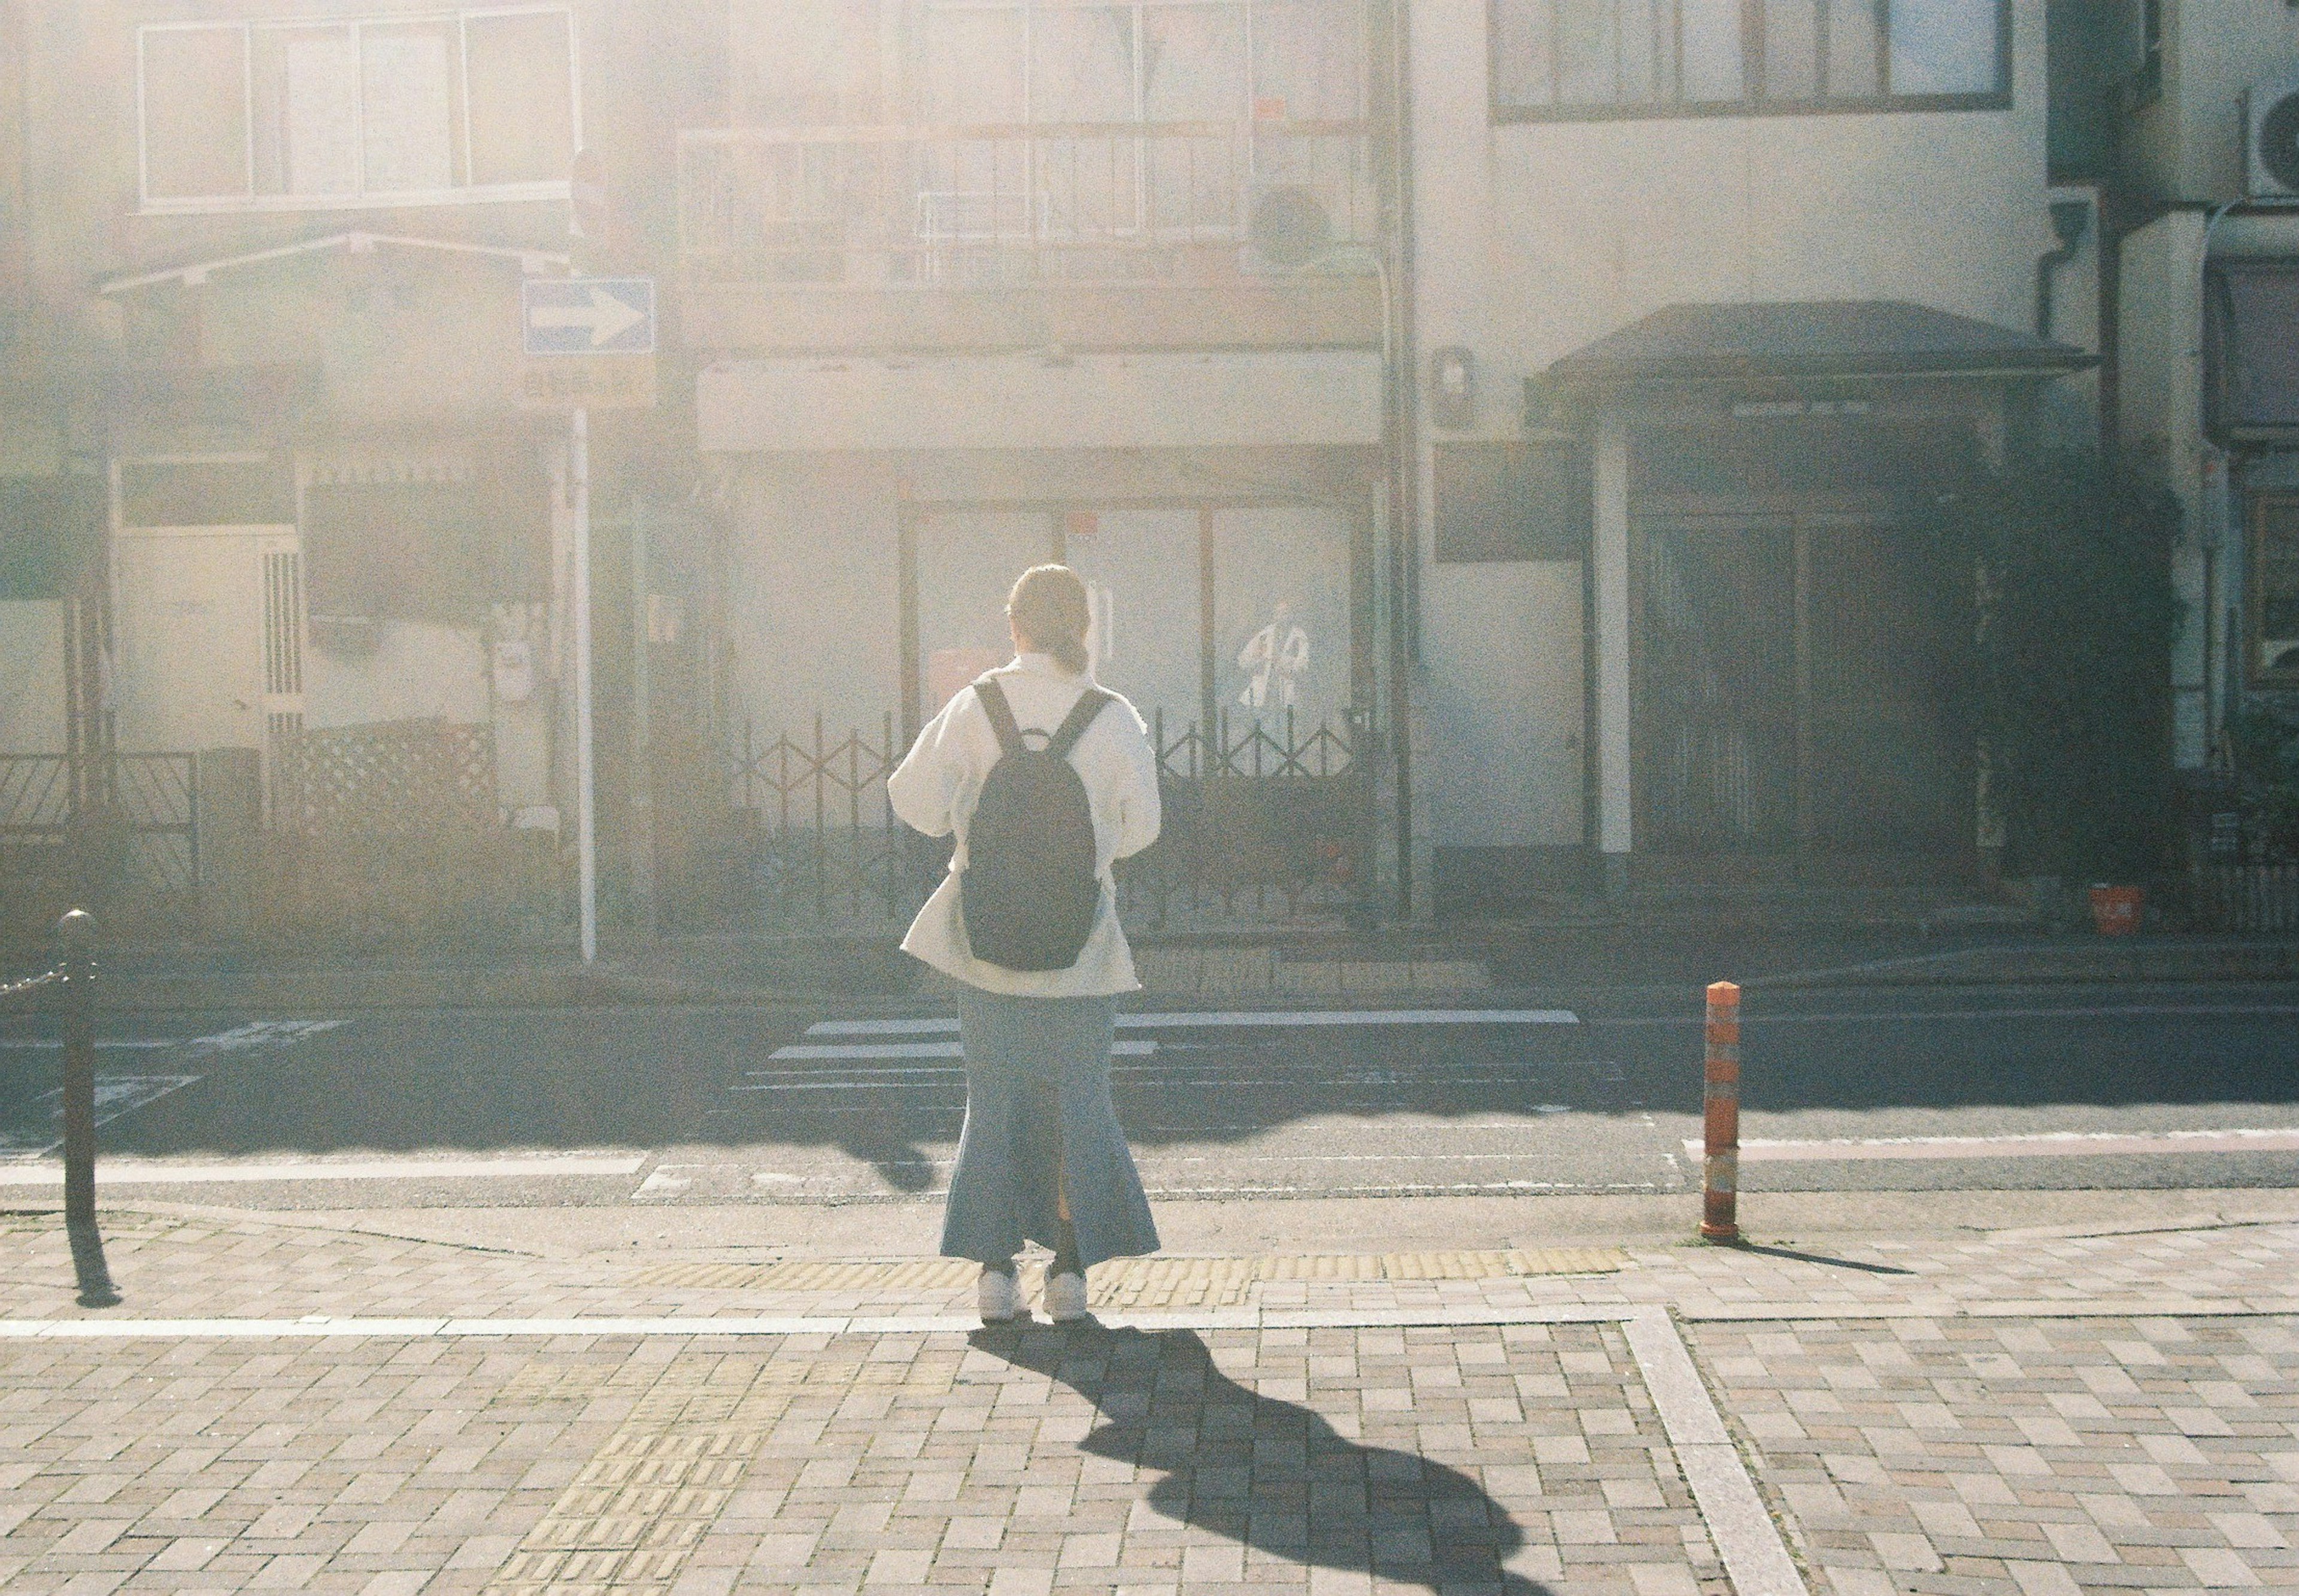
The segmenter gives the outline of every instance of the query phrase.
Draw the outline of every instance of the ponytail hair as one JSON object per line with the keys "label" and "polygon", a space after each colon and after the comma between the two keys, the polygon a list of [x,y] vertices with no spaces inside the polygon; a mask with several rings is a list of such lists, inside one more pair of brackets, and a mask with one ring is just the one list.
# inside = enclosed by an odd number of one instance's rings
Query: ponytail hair
{"label": "ponytail hair", "polygon": [[1091,662],[1085,642],[1091,618],[1086,586],[1071,568],[1061,564],[1045,564],[1027,569],[1013,586],[1006,611],[1016,630],[1034,647],[1050,655],[1067,672],[1083,675]]}

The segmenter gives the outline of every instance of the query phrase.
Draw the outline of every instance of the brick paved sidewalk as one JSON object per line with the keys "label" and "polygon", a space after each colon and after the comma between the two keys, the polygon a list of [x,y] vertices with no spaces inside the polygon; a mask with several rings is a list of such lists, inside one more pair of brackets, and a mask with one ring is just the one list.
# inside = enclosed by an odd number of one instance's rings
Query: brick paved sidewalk
{"label": "brick paved sidewalk", "polygon": [[97,1314],[70,1307],[70,1261],[54,1215],[0,1215],[0,1589],[37,1592],[294,1588],[353,1592],[793,1592],[1604,1591],[1624,1596],[1797,1596],[1783,1540],[1815,1592],[2053,1596],[2079,1590],[2299,1586],[2299,1224],[2113,1236],[1961,1234],[1770,1252],[1652,1247],[1568,1256],[1426,1255],[1352,1269],[1171,1260],[1155,1294],[1099,1277],[1112,1326],[968,1331],[965,1271],[935,1262],[557,1261],[242,1215],[177,1211],[107,1215],[112,1264],[128,1302]]}

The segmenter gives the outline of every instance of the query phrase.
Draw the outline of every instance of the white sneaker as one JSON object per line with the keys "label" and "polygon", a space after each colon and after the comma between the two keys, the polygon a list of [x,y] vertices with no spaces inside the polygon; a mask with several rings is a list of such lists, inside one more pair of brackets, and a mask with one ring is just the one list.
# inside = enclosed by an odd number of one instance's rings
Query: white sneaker
{"label": "white sneaker", "polygon": [[1022,1316],[1025,1313],[1015,1273],[992,1270],[985,1267],[980,1276],[977,1297],[980,1316],[984,1324],[1008,1322]]}
{"label": "white sneaker", "polygon": [[1067,1272],[1050,1276],[1045,1290],[1045,1306],[1050,1318],[1058,1323],[1073,1322],[1088,1318],[1089,1310],[1086,1283],[1080,1274]]}

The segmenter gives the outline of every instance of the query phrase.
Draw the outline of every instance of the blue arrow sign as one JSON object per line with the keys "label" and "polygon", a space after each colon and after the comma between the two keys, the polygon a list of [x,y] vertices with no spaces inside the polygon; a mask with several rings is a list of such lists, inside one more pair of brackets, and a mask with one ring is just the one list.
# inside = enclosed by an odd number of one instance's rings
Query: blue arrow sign
{"label": "blue arrow sign", "polygon": [[523,282],[522,317],[525,352],[530,355],[645,354],[656,349],[655,283],[652,278],[529,278]]}

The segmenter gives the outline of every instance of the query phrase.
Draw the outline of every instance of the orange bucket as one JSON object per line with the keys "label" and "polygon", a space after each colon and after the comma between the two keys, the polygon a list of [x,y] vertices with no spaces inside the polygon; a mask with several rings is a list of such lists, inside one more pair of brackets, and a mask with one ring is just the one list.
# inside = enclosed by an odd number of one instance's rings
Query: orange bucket
{"label": "orange bucket", "polygon": [[2139,929],[2145,903],[2145,889],[2137,886],[2098,885],[2089,888],[2088,901],[2098,935],[2112,936],[2134,935]]}

